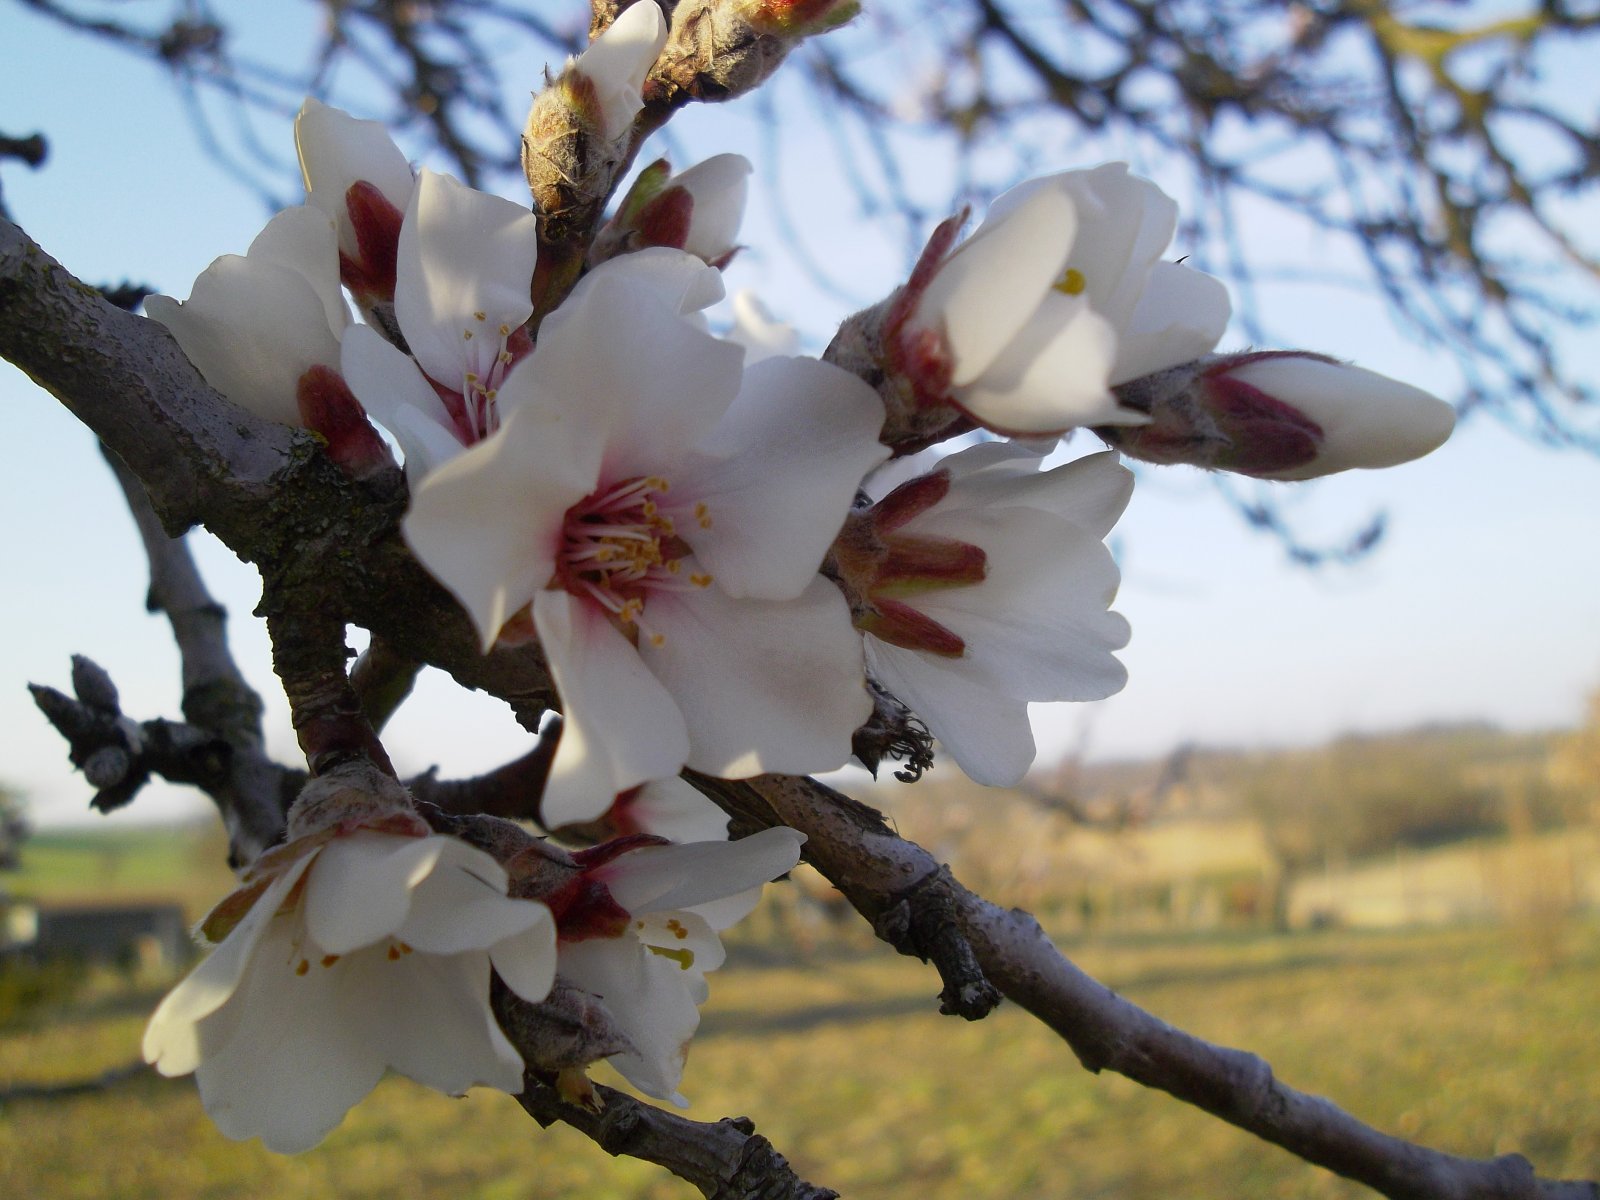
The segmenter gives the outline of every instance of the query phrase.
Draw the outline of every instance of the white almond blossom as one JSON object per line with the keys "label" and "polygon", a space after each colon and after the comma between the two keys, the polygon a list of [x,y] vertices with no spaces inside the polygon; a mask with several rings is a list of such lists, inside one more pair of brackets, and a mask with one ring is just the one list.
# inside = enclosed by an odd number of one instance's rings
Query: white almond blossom
{"label": "white almond blossom", "polygon": [[317,366],[336,373],[340,364],[340,340],[351,319],[340,286],[336,237],[332,221],[318,209],[299,205],[276,214],[252,243],[245,255],[221,255],[195,280],[189,299],[182,303],[161,294],[145,299],[147,315],[166,326],[207,381],[231,401],[260,416],[292,426],[304,425],[298,395],[302,379]]}
{"label": "white almond blossom", "polygon": [[595,269],[543,324],[535,351],[500,386],[501,431],[432,472],[416,489],[403,529],[418,558],[462,602],[489,647],[509,618],[527,604],[563,701],[565,722],[542,811],[551,825],[594,819],[621,791],[690,767],[723,777],[833,769],[849,758],[851,733],[869,713],[857,642],[840,594],[816,573],[864,474],[887,454],[876,440],[883,408],[872,390],[850,374],[812,359],[770,359],[744,372],[741,348],[707,334],[695,309],[721,296],[720,274],[691,256],[659,248],[627,255]]}
{"label": "white almond blossom", "polygon": [[342,360],[344,375],[369,412],[393,434],[405,452],[408,476],[414,481],[499,428],[498,389],[516,360],[530,348],[524,325],[531,314],[530,286],[537,256],[536,219],[526,207],[464,186],[451,177],[423,170],[410,200],[399,238],[393,313],[411,353],[407,355],[368,326],[353,327],[345,337]]}
{"label": "white almond blossom", "polygon": [[599,863],[585,870],[585,883],[602,886],[612,905],[597,901],[592,887],[582,892],[586,903],[558,918],[558,973],[563,980],[597,996],[635,1049],[608,1059],[627,1079],[646,1094],[683,1106],[688,1103],[678,1090],[690,1042],[699,1022],[699,1007],[708,997],[705,975],[722,964],[725,954],[718,934],[749,914],[759,900],[762,886],[797,865],[804,834],[779,826],[740,840],[641,847],[608,859],[606,847],[597,847]]}
{"label": "white almond blossom", "polygon": [[269,1149],[292,1154],[318,1144],[390,1069],[453,1096],[480,1084],[515,1093],[522,1088],[523,1062],[490,1013],[490,965],[514,992],[535,1003],[548,993],[555,972],[554,921],[542,902],[507,898],[507,875],[490,856],[455,839],[429,834],[419,819],[392,816],[357,828],[314,834],[263,855],[246,887],[222,903],[202,928],[222,941],[159,1005],[144,1035],[143,1054],[165,1076],[195,1073],[203,1105],[222,1133],[236,1140],[259,1136]]}
{"label": "white almond blossom", "polygon": [[1129,174],[1125,163],[1112,163],[1090,170],[1069,171],[1025,183],[998,197],[981,227],[940,265],[897,336],[924,356],[923,340],[934,338],[935,359],[948,368],[947,396],[987,429],[1016,434],[1054,433],[1074,426],[1142,423],[1144,416],[1118,406],[1109,388],[1117,383],[1199,357],[1213,349],[1231,314],[1226,290],[1216,279],[1180,264],[1159,261],[1176,228],[1177,206],[1154,183]]}
{"label": "white almond blossom", "polygon": [[[916,713],[972,780],[995,787],[1019,783],[1036,755],[1026,707],[1030,701],[1095,700],[1117,692],[1126,682],[1126,669],[1111,653],[1127,644],[1128,622],[1108,609],[1119,584],[1118,569],[1103,541],[1131,495],[1132,477],[1112,453],[1095,454],[1043,472],[1039,455],[1013,444],[990,442],[947,457],[936,470],[898,487],[860,519],[865,538],[845,536],[836,550],[855,598],[869,671],[884,687]],[[852,559],[847,540],[866,552]]]}
{"label": "white almond blossom", "polygon": [[1384,468],[1419,458],[1442,445],[1454,428],[1455,414],[1451,406],[1421,389],[1356,366],[1297,352],[1266,352],[1234,356],[1203,372],[1204,386],[1214,400],[1249,401],[1283,406],[1309,423],[1301,460],[1281,467],[1248,472],[1262,479],[1305,480],[1345,470]]}
{"label": "white almond blossom", "polygon": [[716,841],[726,841],[728,837],[728,815],[682,778],[673,777],[649,782],[620,794],[601,819],[614,837],[644,834],[659,836],[678,843]]}

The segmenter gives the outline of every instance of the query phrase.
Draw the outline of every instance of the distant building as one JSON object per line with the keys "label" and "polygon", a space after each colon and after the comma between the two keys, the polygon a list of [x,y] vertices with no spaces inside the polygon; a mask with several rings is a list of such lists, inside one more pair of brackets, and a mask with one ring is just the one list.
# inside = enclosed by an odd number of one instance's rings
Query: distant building
{"label": "distant building", "polygon": [[194,953],[182,906],[172,903],[149,903],[145,904],[11,905],[6,920],[6,951],[41,960],[69,958],[91,963],[114,965],[156,965],[170,968],[181,965]]}

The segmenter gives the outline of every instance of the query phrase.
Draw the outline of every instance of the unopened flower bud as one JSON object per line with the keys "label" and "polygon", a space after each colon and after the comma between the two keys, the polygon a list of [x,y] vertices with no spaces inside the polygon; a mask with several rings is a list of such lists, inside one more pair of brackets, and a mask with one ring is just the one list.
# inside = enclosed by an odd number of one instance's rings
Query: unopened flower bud
{"label": "unopened flower bud", "polygon": [[1314,353],[1287,351],[1220,356],[1133,381],[1117,390],[1123,403],[1151,416],[1146,426],[1098,429],[1101,436],[1134,457],[1158,463],[1185,463],[1272,480],[1305,480],[1349,469],[1389,467],[1423,456],[1442,444],[1454,427],[1454,413],[1449,405],[1420,389]]}
{"label": "unopened flower bud", "polygon": [[640,0],[622,13],[583,53],[569,63],[562,80],[591,121],[593,127],[606,141],[615,141],[625,133],[643,106],[642,85],[667,39],[667,26],[655,0]]}
{"label": "unopened flower bud", "polygon": [[784,35],[797,38],[824,32],[841,26],[859,14],[861,7],[859,0],[743,0],[738,6],[739,13],[754,29],[763,34]]}
{"label": "unopened flower bud", "polygon": [[659,160],[643,170],[617,212],[597,241],[592,261],[648,246],[660,246],[683,250],[719,268],[725,267],[737,250],[737,236],[746,201],[751,165],[738,154],[721,154],[673,176],[666,160]]}

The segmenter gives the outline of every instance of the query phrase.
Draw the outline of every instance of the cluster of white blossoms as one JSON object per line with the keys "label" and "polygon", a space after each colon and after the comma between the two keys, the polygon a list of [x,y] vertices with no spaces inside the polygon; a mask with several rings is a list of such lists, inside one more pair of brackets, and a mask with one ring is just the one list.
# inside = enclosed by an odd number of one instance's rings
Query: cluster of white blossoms
{"label": "cluster of white blossoms", "polygon": [[[1119,163],[1031,181],[1002,196],[963,245],[943,227],[904,289],[854,322],[865,334],[826,361],[794,355],[793,336],[749,296],[738,299],[735,331],[719,337],[705,313],[724,297],[720,269],[734,256],[749,164],[725,154],[675,176],[664,162],[648,167],[594,242],[586,273],[534,328],[539,224],[526,207],[410,165],[380,127],[308,100],[295,127],[309,203],[275,216],[244,256],[218,259],[183,303],[155,296],[148,307],[220,393],[259,415],[319,432],[334,460],[358,476],[393,464],[379,425],[402,453],[411,496],[402,532],[417,558],[461,603],[488,654],[498,642],[537,637],[560,695],[564,724],[540,810],[549,829],[605,821],[620,838],[572,855],[544,842],[503,857],[434,832],[399,798],[375,814],[313,807],[203,927],[219,948],[160,1006],[145,1051],[166,1074],[194,1071],[220,1129],[289,1151],[315,1143],[388,1067],[454,1095],[475,1084],[520,1091],[525,1063],[490,1011],[492,974],[536,1015],[559,981],[603,1007],[612,1062],[644,1092],[674,1100],[721,930],[748,910],[761,886],[797,863],[802,836],[776,829],[729,844],[721,816],[676,778],[684,768],[725,779],[841,768],[882,692],[913,712],[975,781],[1016,784],[1034,761],[1028,702],[1101,699],[1122,687],[1127,623],[1111,610],[1119,573],[1104,540],[1130,498],[1132,477],[1113,451],[1046,466],[1060,434],[1088,425],[1133,455],[1287,479],[1400,461],[1432,449],[1450,431],[1450,408],[1421,392],[1310,354],[1213,355],[1231,312],[1219,281],[1163,257],[1177,225],[1174,202]],[[656,4],[635,4],[557,80],[596,139],[625,138],[666,31]],[[952,442],[977,428],[1025,441]]]}

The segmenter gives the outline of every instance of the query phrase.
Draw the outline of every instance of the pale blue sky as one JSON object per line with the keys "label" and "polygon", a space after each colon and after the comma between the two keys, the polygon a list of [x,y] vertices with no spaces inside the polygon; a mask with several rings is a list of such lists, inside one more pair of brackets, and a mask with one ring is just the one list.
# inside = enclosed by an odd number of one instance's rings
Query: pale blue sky
{"label": "pale blue sky", "polygon": [[[1159,752],[1182,740],[1290,743],[1435,719],[1487,718],[1520,728],[1573,723],[1586,693],[1600,686],[1600,462],[1533,448],[1482,419],[1470,422],[1432,458],[1384,473],[1358,473],[1281,495],[1307,529],[1338,533],[1379,507],[1391,510],[1391,533],[1377,553],[1357,566],[1310,573],[1288,568],[1276,543],[1247,531],[1195,471],[1147,469],[1115,540],[1125,575],[1118,607],[1133,623],[1128,689],[1100,706],[1053,706],[1035,713],[1045,759],[1086,737],[1095,756]],[[154,71],[100,46],[61,35],[13,5],[0,18],[0,130],[49,135],[53,157],[38,173],[8,163],[3,176],[6,204],[33,236],[77,274],[94,281],[141,279],[180,296],[215,255],[243,250],[266,217],[257,200],[198,152],[175,96]],[[23,688],[31,680],[65,687],[70,653],[87,652],[114,673],[130,714],[178,716],[178,672],[164,622],[144,614],[145,567],[121,500],[85,429],[13,369],[0,363],[0,405],[13,417],[14,461],[0,477],[1,545],[7,583],[0,598],[0,780],[27,792],[40,821],[79,815],[89,792]],[[402,766],[473,772],[519,751],[522,734],[496,706],[435,681],[395,721],[385,739]],[[1448,365],[1395,338],[1375,297],[1292,292],[1297,310],[1278,326],[1300,331],[1304,347],[1341,356],[1445,393],[1453,385]],[[818,145],[803,170],[823,183],[791,184],[789,197],[869,301],[897,283],[902,246],[851,214],[843,188],[825,184],[826,151]],[[730,287],[756,286],[770,305],[820,340],[847,309],[803,283],[783,255],[760,250],[777,240],[758,188],[744,235],[753,248],[729,273]],[[235,648],[247,673],[270,700],[271,744],[287,758],[294,746],[269,670],[264,632],[248,613],[258,595],[253,574],[216,543],[201,539],[201,566],[234,617]],[[737,148],[756,158],[760,143],[736,111],[695,113],[683,136],[696,155]],[[145,816],[184,807],[182,799],[154,794],[134,807]],[[261,135],[292,155],[288,120]],[[286,19],[278,37],[307,36]]]}

